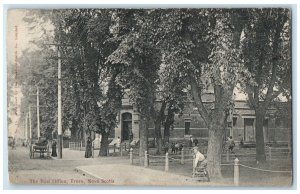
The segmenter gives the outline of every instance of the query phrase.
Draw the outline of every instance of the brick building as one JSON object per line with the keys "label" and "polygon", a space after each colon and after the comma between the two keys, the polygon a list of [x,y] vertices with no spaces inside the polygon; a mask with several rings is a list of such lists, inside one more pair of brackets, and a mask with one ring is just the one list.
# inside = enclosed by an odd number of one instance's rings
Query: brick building
{"label": "brick building", "polygon": [[[184,138],[185,135],[191,135],[198,139],[208,139],[208,130],[196,107],[194,106],[192,101],[186,103],[182,116],[175,115],[175,120],[173,128],[170,131],[170,139],[177,139]],[[226,136],[231,135],[235,141],[238,141],[241,136],[245,142],[255,142],[255,114],[254,110],[250,108],[247,101],[236,99],[235,102],[235,107],[232,116],[232,124],[229,125],[226,132]],[[265,143],[271,143],[275,142],[280,143],[286,143],[289,141],[291,132],[291,121],[286,121],[282,117],[278,116],[279,110],[288,103],[284,102],[279,102],[274,106],[269,108],[266,114],[263,128],[264,132]],[[139,138],[139,115],[126,95],[122,101],[123,106],[117,119],[118,124],[111,135],[114,139],[113,144],[116,140],[119,136],[122,142],[125,141],[130,142],[134,141],[138,142]],[[202,98],[206,106],[213,102],[213,95],[208,94]],[[153,121],[150,121],[149,126],[149,138],[155,138],[154,127]],[[163,125],[162,127],[162,135],[163,133]]]}

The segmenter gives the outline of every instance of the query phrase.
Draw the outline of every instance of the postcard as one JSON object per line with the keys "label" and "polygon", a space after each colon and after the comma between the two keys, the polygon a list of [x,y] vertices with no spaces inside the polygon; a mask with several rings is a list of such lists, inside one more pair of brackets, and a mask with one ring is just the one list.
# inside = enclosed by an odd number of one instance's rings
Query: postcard
{"label": "postcard", "polygon": [[7,14],[6,39],[7,65],[7,113],[8,171],[10,185],[84,185],[119,186],[222,186],[292,187],[294,174],[293,153],[292,99],[292,9],[287,7],[241,8],[156,8],[118,8],[30,9],[10,9]]}

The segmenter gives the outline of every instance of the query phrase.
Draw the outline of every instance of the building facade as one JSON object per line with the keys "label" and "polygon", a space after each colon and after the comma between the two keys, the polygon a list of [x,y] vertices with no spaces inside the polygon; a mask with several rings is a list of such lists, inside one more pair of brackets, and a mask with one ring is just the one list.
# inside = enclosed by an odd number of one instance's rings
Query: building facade
{"label": "building facade", "polygon": [[[208,130],[201,116],[192,101],[185,103],[185,107],[182,115],[175,114],[175,121],[170,133],[170,139],[180,139],[191,134],[194,138],[208,140]],[[232,121],[228,126],[226,133],[226,136],[232,136],[235,141],[240,141],[240,137],[246,142],[255,142],[255,121],[256,123],[255,111],[251,109],[246,100],[236,100],[234,109],[232,115]],[[115,142],[118,137],[120,137],[122,142],[128,142],[135,143],[139,141],[139,128],[140,118],[139,114],[135,109],[127,96],[122,101],[122,109],[119,114],[117,120],[117,126],[111,135]],[[279,108],[287,104],[283,102],[278,102],[278,106],[269,108],[266,114],[263,127],[265,143],[281,142],[286,143],[291,140],[291,121],[284,121],[278,114]],[[154,121],[149,121],[149,138],[155,138],[154,127]],[[204,103],[208,104],[213,102],[213,95],[209,95],[204,98]],[[161,131],[163,136],[164,131],[163,124]]]}

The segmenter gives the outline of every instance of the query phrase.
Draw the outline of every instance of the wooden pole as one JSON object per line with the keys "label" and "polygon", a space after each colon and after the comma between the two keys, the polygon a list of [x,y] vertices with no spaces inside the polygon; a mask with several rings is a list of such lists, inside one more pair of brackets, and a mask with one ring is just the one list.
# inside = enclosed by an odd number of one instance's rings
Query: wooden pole
{"label": "wooden pole", "polygon": [[132,166],[133,162],[133,150],[134,149],[130,148],[130,163]]}
{"label": "wooden pole", "polygon": [[31,118],[31,108],[29,105],[29,132],[30,142],[32,139],[32,131]]}
{"label": "wooden pole", "polygon": [[26,113],[25,120],[25,135],[26,145],[27,147],[28,137],[28,116]]}
{"label": "wooden pole", "polygon": [[57,47],[58,55],[58,158],[61,159],[62,157],[62,124],[62,108],[61,91],[61,55],[59,46]]}
{"label": "wooden pole", "polygon": [[182,148],[181,153],[181,164],[184,164],[184,148]]}
{"label": "wooden pole", "polygon": [[239,186],[239,161],[237,157],[234,161],[234,184],[235,186]]}
{"label": "wooden pole", "polygon": [[169,171],[169,162],[168,153],[167,151],[165,158],[165,172]]}
{"label": "wooden pole", "polygon": [[40,136],[40,124],[39,109],[39,89],[37,85],[37,136],[39,140]]}

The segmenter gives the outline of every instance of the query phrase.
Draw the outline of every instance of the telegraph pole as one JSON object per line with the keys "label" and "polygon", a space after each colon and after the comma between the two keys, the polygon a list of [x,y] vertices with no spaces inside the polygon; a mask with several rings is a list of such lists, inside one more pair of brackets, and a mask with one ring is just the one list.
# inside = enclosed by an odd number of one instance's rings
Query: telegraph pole
{"label": "telegraph pole", "polygon": [[39,140],[40,136],[40,125],[39,110],[39,89],[37,85],[37,136]]}
{"label": "telegraph pole", "polygon": [[28,131],[28,114],[26,114],[25,119],[25,137],[26,143],[28,140],[28,133],[27,135]]}
{"label": "telegraph pole", "polygon": [[62,109],[61,92],[61,55],[59,46],[57,47],[58,53],[58,158],[61,159],[62,157],[62,143],[63,145],[62,138]]}
{"label": "telegraph pole", "polygon": [[29,126],[30,134],[29,132],[30,142],[32,139],[32,131],[31,118],[31,108],[29,105]]}
{"label": "telegraph pole", "polygon": [[[58,135],[57,139],[58,155],[58,159],[61,159],[62,157],[63,137],[62,139],[62,108],[61,91],[61,55],[60,48],[61,44],[52,43],[50,44],[45,44],[48,45],[57,46],[58,58],[58,110],[57,114],[58,116],[57,121],[58,125],[57,129]],[[66,46],[68,45],[63,45]]]}

